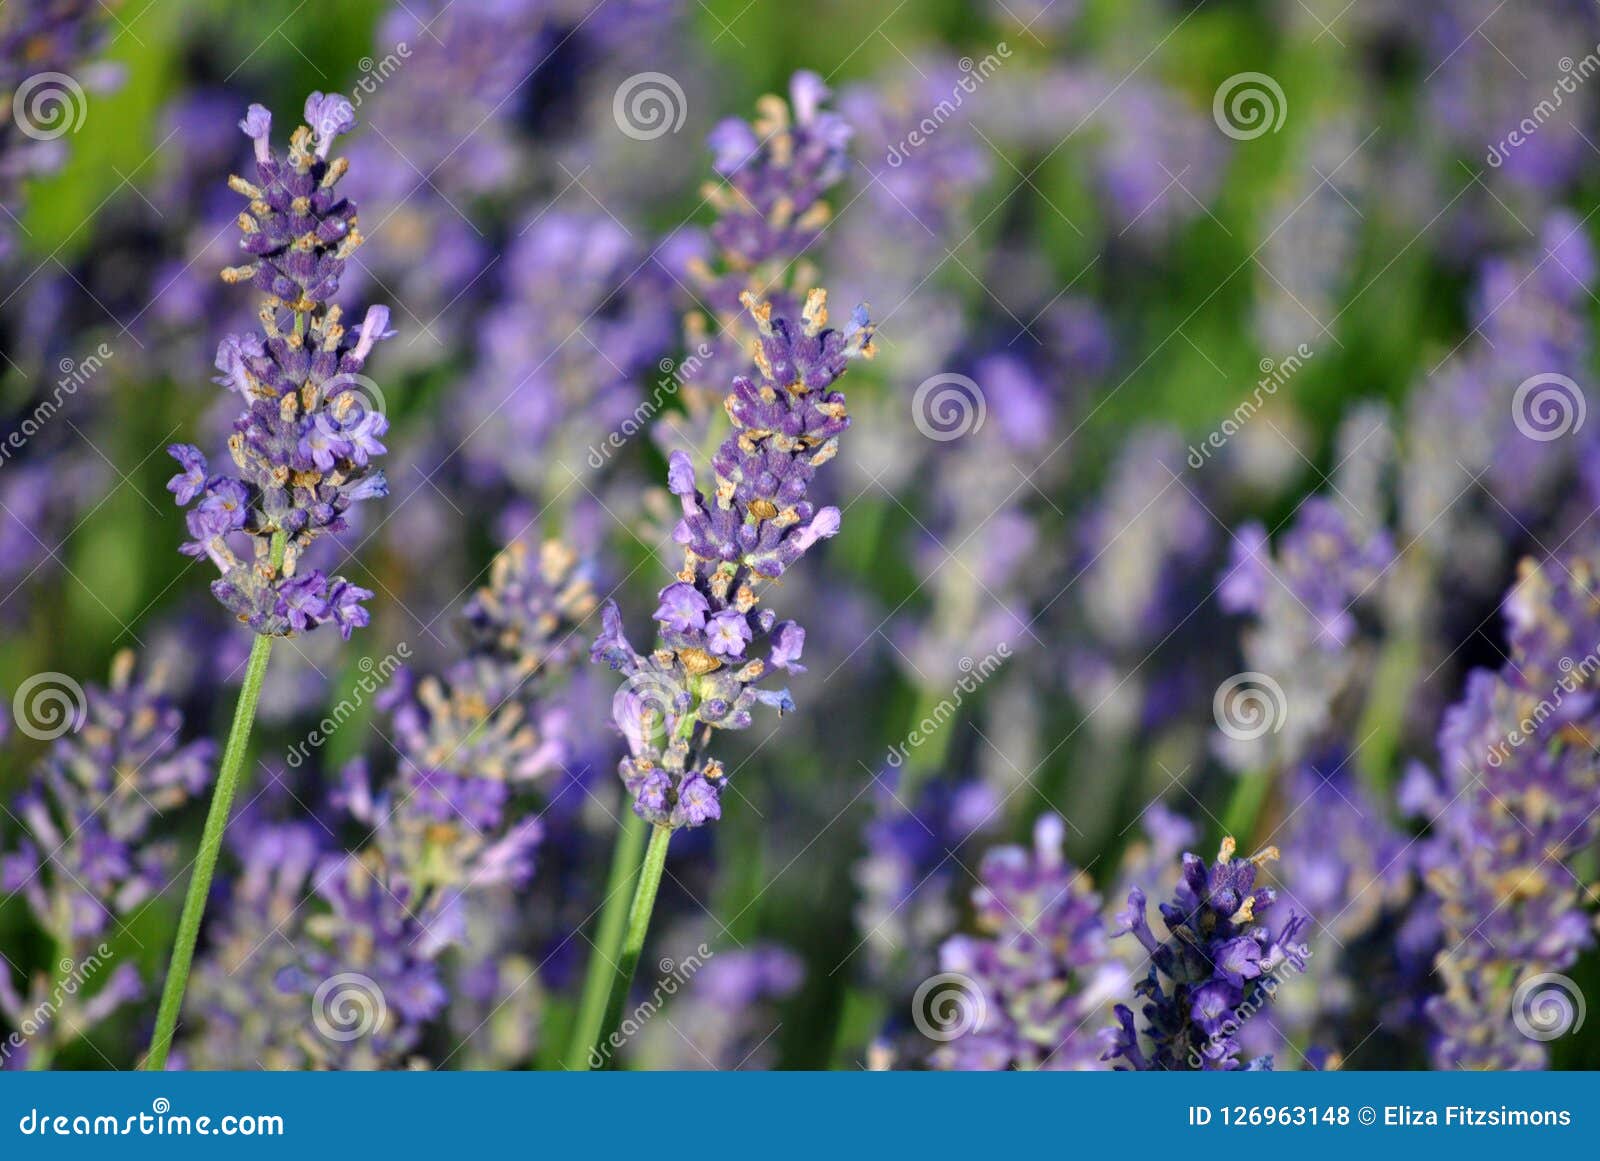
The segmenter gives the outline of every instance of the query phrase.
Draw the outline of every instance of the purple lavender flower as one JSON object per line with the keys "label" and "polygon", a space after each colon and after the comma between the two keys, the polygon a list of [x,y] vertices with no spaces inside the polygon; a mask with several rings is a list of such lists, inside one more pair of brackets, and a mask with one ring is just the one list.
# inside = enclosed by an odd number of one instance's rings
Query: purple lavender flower
{"label": "purple lavender flower", "polygon": [[400,1067],[418,1045],[424,1028],[444,1009],[446,997],[436,960],[441,944],[413,913],[410,887],[383,879],[360,858],[328,854],[319,840],[321,830],[309,823],[271,823],[245,814],[229,832],[242,869],[228,907],[220,913],[213,944],[197,964],[187,997],[188,1012],[198,1031],[184,1046],[188,1063],[202,1068],[368,1069]]}
{"label": "purple lavender flower", "polygon": [[[169,448],[182,470],[168,485],[180,504],[200,503],[189,511],[187,555],[208,556],[223,574],[211,587],[220,602],[259,634],[283,637],[332,622],[346,638],[369,618],[359,602],[371,593],[341,578],[297,570],[300,556],[318,537],[343,530],[352,505],[387,493],[382,474],[370,466],[388,424],[376,405],[377,392],[361,374],[376,342],[388,336],[388,309],[371,307],[355,332],[346,332],[340,307],[330,305],[349,257],[361,242],[354,205],[335,191],[349,164],[327,158],[334,138],[354,126],[353,110],[343,97],[314,93],[306,102],[307,125],[294,131],[286,159],[273,154],[269,141],[271,114],[254,104],[239,125],[254,144],[258,184],[231,177],[230,186],[251,201],[240,219],[242,248],[252,261],[223,271],[225,282],[250,282],[262,292],[261,333],[228,337],[219,348],[217,364],[223,386],[242,395],[246,408],[235,422],[228,448],[240,477],[208,474],[206,458],[190,444]],[[240,560],[233,547],[248,539],[253,559]]]}
{"label": "purple lavender flower", "polygon": [[[136,676],[133,654],[124,652],[114,660],[109,687],[88,686],[70,730],[56,740],[10,812],[23,826],[23,836],[0,859],[0,892],[23,899],[75,977],[72,989],[52,1000],[62,1006],[35,1049],[48,1056],[109,1016],[113,1010],[143,994],[139,973],[132,964],[119,964],[103,983],[88,981],[77,973],[97,974],[110,933],[164,891],[180,869],[172,843],[159,835],[164,817],[205,790],[212,777],[213,744],[205,740],[182,742],[183,716],[166,694],[159,675]],[[11,985],[9,970],[0,964],[0,1012],[19,1025],[55,987],[43,975],[36,982],[47,994],[19,997]]]}
{"label": "purple lavender flower", "polygon": [[1320,953],[1276,990],[1270,1019],[1251,1021],[1242,1037],[1252,1049],[1278,1051],[1290,1044],[1309,1054],[1314,1049],[1337,1055],[1342,1066],[1409,1060],[1423,1024],[1418,997],[1426,994],[1432,946],[1417,954],[1412,918],[1417,846],[1390,821],[1381,804],[1357,782],[1351,756],[1340,747],[1295,767],[1281,783],[1288,813],[1279,831],[1286,849],[1273,877],[1289,910],[1277,908],[1269,925],[1275,927],[1297,913],[1312,917]]}
{"label": "purple lavender flower", "polygon": [[719,183],[707,187],[706,197],[718,215],[707,236],[688,231],[669,240],[662,255],[667,265],[681,267],[694,289],[697,308],[686,316],[686,344],[694,353],[678,370],[687,415],[659,425],[655,436],[665,450],[701,450],[706,443],[724,383],[750,371],[748,349],[760,338],[742,299],[748,293],[768,302],[779,317],[791,317],[800,309],[798,290],[814,276],[801,257],[817,243],[833,215],[826,196],[845,174],[851,129],[847,121],[824,107],[830,93],[817,74],[801,71],[791,77],[789,101],[772,94],[760,99],[753,122],[727,118],[707,138]]}
{"label": "purple lavender flower", "polygon": [[1289,531],[1281,537],[1274,553],[1269,547],[1264,527],[1248,523],[1235,537],[1231,565],[1219,583],[1218,597],[1224,611],[1250,614],[1256,619],[1244,635],[1244,654],[1252,675],[1266,675],[1283,691],[1283,704],[1271,707],[1271,730],[1228,731],[1232,710],[1221,706],[1225,738],[1217,739],[1225,757],[1238,768],[1295,762],[1331,730],[1335,700],[1363,670],[1364,651],[1357,647],[1362,614],[1378,606],[1395,556],[1392,540],[1375,505],[1358,512],[1347,500],[1313,496],[1302,504]]}
{"label": "purple lavender flower", "polygon": [[[1117,935],[1133,934],[1148,953],[1151,968],[1134,990],[1143,1000],[1139,1020],[1128,1006],[1116,1005],[1117,1025],[1108,1036],[1105,1059],[1121,1059],[1119,1067],[1137,1070],[1230,1070],[1240,1068],[1237,1032],[1249,1013],[1267,1001],[1276,987],[1276,971],[1288,964],[1298,969],[1309,953],[1298,940],[1310,920],[1296,913],[1274,933],[1263,920],[1277,896],[1272,888],[1255,886],[1260,865],[1278,855],[1271,847],[1248,859],[1236,858],[1234,839],[1222,843],[1216,863],[1209,867],[1196,854],[1183,855],[1183,875],[1172,902],[1159,905],[1168,936],[1157,940],[1146,919],[1146,894],[1137,886],[1130,891],[1127,910],[1119,914]],[[1249,1062],[1250,1069],[1271,1068],[1270,1056]]]}
{"label": "purple lavender flower", "polygon": [[1071,1070],[1099,1068],[1105,1005],[1127,988],[1129,972],[1111,953],[1098,897],[1085,874],[1063,858],[1064,825],[1058,815],[1046,814],[1035,823],[1033,851],[1010,846],[993,849],[984,856],[972,898],[980,937],[955,936],[940,947],[940,968],[973,989],[970,1027],[933,1054],[936,1067],[965,1070],[1042,1069]]}
{"label": "purple lavender flower", "polygon": [[523,886],[530,879],[545,826],[520,798],[531,787],[561,771],[570,758],[569,708],[553,690],[579,652],[577,628],[597,606],[586,566],[569,548],[551,540],[536,553],[519,540],[500,553],[491,567],[489,584],[472,598],[460,623],[468,654],[442,674],[420,677],[403,667],[378,697],[378,708],[389,716],[391,742],[400,759],[393,776],[377,784],[365,756],[345,766],[337,804],[351,817],[370,829],[370,854],[379,857],[391,881],[405,883],[414,892],[417,912],[441,934],[464,930],[464,897],[500,885]]}
{"label": "purple lavender flower", "polygon": [[1401,528],[1436,572],[1488,598],[1496,594],[1512,543],[1558,508],[1581,470],[1591,486],[1595,426],[1581,422],[1588,404],[1584,383],[1594,343],[1585,308],[1596,279],[1596,257],[1583,225],[1574,214],[1552,211],[1539,226],[1539,237],[1520,250],[1485,261],[1480,271],[1473,301],[1474,332],[1453,356],[1439,364],[1408,400],[1406,431],[1428,433],[1407,443],[1400,486]]}
{"label": "purple lavender flower", "polygon": [[[826,292],[813,290],[798,321],[773,317],[773,306],[747,295],[744,301],[762,336],[755,355],[759,379],[737,377],[725,405],[734,428],[711,460],[716,489],[710,497],[701,492],[687,453],[673,452],[668,479],[684,513],[673,536],[684,549],[684,567],[659,596],[660,647],[647,656],[637,654],[625,638],[619,609],[608,601],[591,655],[627,675],[613,705],[614,719],[631,746],[619,769],[639,815],[663,827],[696,826],[719,817],[723,767],[713,759],[697,765],[694,753],[714,729],[746,729],[758,702],[784,711],[794,706],[786,690],[763,690],[756,684],[769,668],[787,668],[798,642],[787,623],[775,641],[776,615],[758,607],[762,586],[781,577],[814,542],[837,533],[839,511],[815,506],[807,496],[815,469],[835,456],[839,436],[849,424],[843,395],[832,388],[852,358],[871,356],[873,327],[860,307],[844,331],[827,328]],[[769,648],[768,660],[754,655],[759,641]]]}
{"label": "purple lavender flower", "polygon": [[1522,986],[1544,973],[1566,971],[1593,940],[1582,881],[1568,863],[1593,845],[1600,823],[1595,807],[1596,766],[1591,742],[1596,726],[1595,649],[1600,646],[1600,607],[1593,582],[1600,565],[1600,538],[1592,521],[1575,531],[1569,547],[1548,563],[1525,562],[1506,602],[1508,658],[1500,671],[1470,673],[1462,700],[1447,712],[1439,734],[1439,780],[1414,770],[1404,788],[1407,803],[1434,822],[1421,862],[1437,920],[1441,950],[1434,964],[1444,991],[1429,1001],[1427,1011],[1439,1033],[1432,1055],[1437,1068],[1538,1068],[1548,1062],[1546,1045],[1521,1031],[1541,997]]}

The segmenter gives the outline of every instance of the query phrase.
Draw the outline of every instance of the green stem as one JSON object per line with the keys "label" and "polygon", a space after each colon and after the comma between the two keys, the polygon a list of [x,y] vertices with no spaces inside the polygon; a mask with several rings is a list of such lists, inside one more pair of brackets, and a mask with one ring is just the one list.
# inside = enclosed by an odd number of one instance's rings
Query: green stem
{"label": "green stem", "polygon": [[620,1024],[638,962],[641,956],[665,864],[668,846],[673,832],[671,827],[658,825],[652,830],[629,911],[625,939],[601,1029],[592,1047],[591,1059],[609,1060],[609,1055],[605,1050],[605,1041]]}
{"label": "green stem", "polygon": [[627,889],[637,876],[647,840],[648,824],[628,808],[616,841],[594,946],[590,955],[577,1018],[572,1031],[564,1064],[568,1070],[583,1071],[590,1067],[590,1050],[602,1034],[602,1024],[620,959],[629,906],[630,894]]}
{"label": "green stem", "polygon": [[159,1006],[155,1030],[144,1067],[152,1071],[164,1070],[178,1020],[200,927],[223,836],[242,771],[257,704],[273,642],[271,636],[257,635],[253,644],[183,908],[176,939]]}
{"label": "green stem", "polygon": [[1236,785],[1223,813],[1224,836],[1232,836],[1248,851],[1259,821],[1259,817],[1273,782],[1273,771],[1271,766],[1245,772],[1237,776]]}

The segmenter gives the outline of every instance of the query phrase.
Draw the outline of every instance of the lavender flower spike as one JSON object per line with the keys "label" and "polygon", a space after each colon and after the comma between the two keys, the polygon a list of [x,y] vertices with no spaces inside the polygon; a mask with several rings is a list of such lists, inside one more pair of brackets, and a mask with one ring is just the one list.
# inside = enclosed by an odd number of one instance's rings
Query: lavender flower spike
{"label": "lavender flower spike", "polygon": [[620,611],[609,602],[591,655],[628,675],[614,702],[614,718],[633,751],[620,770],[639,816],[661,827],[694,827],[720,817],[722,765],[694,757],[712,729],[746,729],[758,702],[783,711],[794,707],[787,691],[757,688],[769,669],[795,669],[804,633],[759,604],[762,585],[781,576],[812,544],[839,531],[838,509],[816,507],[807,496],[814,471],[836,454],[838,437],[850,424],[843,395],[831,388],[854,357],[871,357],[873,328],[861,306],[843,331],[827,328],[826,292],[812,290],[798,322],[773,316],[772,306],[746,293],[744,301],[761,334],[754,353],[759,380],[739,375],[724,403],[734,429],[712,458],[713,492],[703,493],[688,454],[678,450],[670,458],[668,480],[683,509],[674,537],[684,548],[684,567],[658,597],[659,647],[646,657],[635,652],[623,634]]}
{"label": "lavender flower spike", "polygon": [[[373,306],[352,332],[343,325],[341,307],[330,305],[350,256],[361,243],[355,206],[336,191],[349,166],[345,159],[327,159],[333,141],[356,124],[351,103],[342,96],[313,93],[304,106],[308,124],[294,130],[286,159],[274,153],[270,144],[271,114],[252,104],[239,126],[255,145],[256,183],[232,176],[230,187],[250,200],[238,219],[248,263],[223,270],[224,281],[252,283],[263,295],[259,332],[225,337],[217,353],[218,383],[242,396],[244,406],[227,445],[238,475],[213,474],[197,447],[176,444],[168,450],[182,469],[167,486],[188,510],[185,555],[209,557],[222,575],[211,587],[218,600],[260,635],[286,636],[332,622],[346,639],[369,619],[361,602],[372,594],[342,578],[296,568],[301,555],[319,536],[344,530],[352,505],[388,493],[383,474],[373,466],[388,426],[374,385],[361,374],[376,342],[389,336],[387,307]],[[248,560],[235,554],[247,542],[252,547]]]}
{"label": "lavender flower spike", "polygon": [[[227,442],[238,476],[212,474],[200,450],[185,444],[168,449],[181,469],[167,486],[188,509],[185,554],[210,558],[222,575],[211,586],[216,599],[256,632],[178,928],[145,1068],[165,1069],[184,997],[205,907],[274,640],[333,622],[345,639],[371,619],[362,602],[373,594],[344,578],[297,568],[304,551],[321,535],[343,531],[353,504],[387,494],[384,476],[371,465],[387,429],[376,386],[361,375],[374,344],[388,335],[389,310],[372,306],[354,333],[346,332],[340,308],[331,304],[349,257],[361,242],[354,205],[335,191],[349,162],[327,158],[334,140],[356,124],[351,103],[338,95],[311,94],[284,159],[270,148],[271,116],[263,106],[251,105],[239,127],[253,142],[258,183],[231,176],[229,186],[249,200],[238,219],[248,263],[223,270],[226,283],[252,282],[263,294],[259,333],[224,338],[215,361],[219,384],[245,402]],[[249,561],[234,554],[246,541],[252,546]]]}
{"label": "lavender flower spike", "polygon": [[[1181,878],[1172,901],[1159,907],[1169,937],[1159,941],[1147,922],[1145,893],[1136,886],[1130,891],[1127,910],[1119,914],[1120,935],[1132,933],[1145,948],[1151,964],[1148,975],[1134,989],[1144,1000],[1142,1030],[1127,1005],[1116,1006],[1117,1027],[1108,1031],[1106,1059],[1122,1058],[1122,1067],[1138,1070],[1239,1070],[1237,1032],[1243,1021],[1276,991],[1276,972],[1287,964],[1299,971],[1310,952],[1298,939],[1310,919],[1294,913],[1274,935],[1261,918],[1277,899],[1273,888],[1255,886],[1258,869],[1278,854],[1269,847],[1249,859],[1235,858],[1236,841],[1226,837],[1213,867],[1194,854],[1183,855]],[[1271,1069],[1271,1057],[1261,1057],[1244,1066],[1252,1070]]]}

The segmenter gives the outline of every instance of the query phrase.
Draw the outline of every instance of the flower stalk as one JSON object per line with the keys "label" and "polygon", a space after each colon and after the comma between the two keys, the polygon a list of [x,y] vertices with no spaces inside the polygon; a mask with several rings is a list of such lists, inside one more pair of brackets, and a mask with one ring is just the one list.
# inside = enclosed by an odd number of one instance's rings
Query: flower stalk
{"label": "flower stalk", "polygon": [[257,635],[252,647],[223,758],[187,892],[159,1006],[156,1025],[144,1066],[147,1071],[164,1071],[181,1009],[203,914],[240,777],[273,642],[272,636]]}

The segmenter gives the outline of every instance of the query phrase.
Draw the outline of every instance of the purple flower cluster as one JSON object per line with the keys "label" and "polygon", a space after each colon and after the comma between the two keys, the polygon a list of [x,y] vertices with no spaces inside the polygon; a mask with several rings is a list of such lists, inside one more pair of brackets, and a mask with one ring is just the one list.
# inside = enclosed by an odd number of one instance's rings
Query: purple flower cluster
{"label": "purple flower cluster", "polygon": [[1274,1052],[1290,1044],[1337,1054],[1360,1052],[1354,1063],[1375,1059],[1409,1059],[1403,1042],[1419,1040],[1420,1006],[1432,953],[1432,926],[1414,908],[1416,844],[1389,820],[1382,804],[1356,780],[1352,758],[1338,747],[1290,770],[1282,782],[1288,813],[1279,832],[1285,850],[1274,877],[1289,911],[1278,908],[1273,918],[1281,923],[1296,913],[1313,917],[1318,953],[1275,995],[1271,1019],[1252,1021],[1244,1038],[1252,1047],[1265,1044]]}
{"label": "purple flower cluster", "polygon": [[1063,858],[1064,823],[1057,815],[1046,814],[1035,823],[1033,852],[1013,846],[994,848],[983,857],[972,899],[979,937],[956,935],[940,947],[940,969],[969,979],[976,988],[976,1019],[971,1029],[940,1048],[932,1057],[936,1067],[965,1070],[1038,1069],[1075,1070],[1100,1068],[1104,1007],[1127,988],[1128,971],[1111,953],[1100,901],[1086,875]]}
{"label": "purple flower cluster", "polygon": [[452,935],[463,927],[458,908],[463,893],[502,884],[524,886],[533,873],[533,855],[545,832],[538,815],[524,813],[517,797],[564,767],[571,747],[568,709],[551,691],[579,653],[578,626],[593,613],[597,603],[585,564],[561,542],[547,541],[537,552],[520,540],[505,548],[490,568],[490,583],[470,600],[461,621],[469,652],[442,675],[418,677],[404,668],[379,698],[379,708],[390,716],[392,742],[399,758],[394,776],[375,788],[366,758],[358,758],[345,768],[339,806],[371,831],[371,845],[392,881],[407,883],[428,915],[443,915]]}
{"label": "purple flower cluster", "polygon": [[[1119,914],[1117,935],[1134,934],[1149,956],[1149,973],[1134,988],[1143,1001],[1139,1020],[1127,1005],[1116,1005],[1117,1025],[1110,1034],[1105,1059],[1121,1059],[1120,1067],[1136,1070],[1232,1070],[1240,1067],[1238,1029],[1276,991],[1276,972],[1287,964],[1298,971],[1310,952],[1299,940],[1310,919],[1295,913],[1274,932],[1264,918],[1278,896],[1272,888],[1255,886],[1260,866],[1278,853],[1270,847],[1249,859],[1235,857],[1235,842],[1226,838],[1213,866],[1194,854],[1183,855],[1182,877],[1172,901],[1158,906],[1168,935],[1158,940],[1148,923],[1146,893],[1137,886],[1130,891],[1127,910]],[[1270,1056],[1250,1061],[1250,1069],[1271,1068]]]}
{"label": "purple flower cluster", "polygon": [[1360,653],[1356,648],[1361,613],[1376,606],[1395,555],[1392,540],[1377,510],[1358,511],[1345,501],[1315,495],[1305,501],[1274,549],[1262,524],[1248,523],[1235,536],[1232,561],[1218,588],[1222,609],[1255,618],[1244,634],[1244,654],[1251,671],[1280,682],[1287,704],[1272,708],[1274,732],[1248,731],[1249,740],[1226,748],[1229,759],[1238,766],[1262,765],[1261,750],[1270,744],[1283,764],[1297,760],[1329,729],[1332,706],[1359,670]]}
{"label": "purple flower cluster", "polygon": [[707,137],[717,181],[706,185],[704,196],[718,215],[706,237],[691,231],[671,240],[668,260],[684,268],[700,309],[690,311],[686,319],[687,344],[698,354],[679,369],[691,433],[686,442],[664,425],[657,435],[667,449],[682,446],[701,448],[724,385],[735,375],[750,373],[748,348],[760,339],[742,301],[747,293],[770,303],[779,317],[792,317],[800,307],[797,290],[815,277],[801,259],[817,242],[833,217],[826,195],[845,174],[852,129],[845,119],[823,107],[831,93],[818,75],[803,70],[791,77],[789,101],[771,93],[759,100],[754,121],[729,118],[720,122]]}
{"label": "purple flower cluster", "polygon": [[868,962],[867,976],[880,986],[894,986],[909,978],[923,979],[932,968],[932,942],[954,926],[955,910],[948,897],[962,869],[954,852],[996,823],[1000,805],[997,794],[980,780],[935,780],[922,787],[909,804],[899,796],[909,779],[888,771],[878,775],[873,814],[864,831],[865,852],[852,871],[860,896],[854,912]]}
{"label": "purple flower cluster", "polygon": [[183,715],[165,695],[159,677],[135,675],[134,655],[122,652],[115,661],[109,687],[90,686],[84,691],[82,715],[69,732],[54,742],[39,771],[13,809],[28,833],[4,860],[3,890],[24,896],[39,922],[68,945],[100,936],[123,915],[133,911],[166,888],[173,869],[173,848],[155,836],[162,816],[204,791],[212,778],[213,744],[207,740],[179,743]]}
{"label": "purple flower cluster", "polygon": [[711,460],[715,487],[710,497],[700,491],[691,459],[682,450],[671,455],[667,483],[683,510],[673,538],[684,548],[684,565],[675,582],[662,589],[654,616],[660,628],[660,646],[646,657],[635,652],[624,636],[620,610],[608,601],[592,654],[629,679],[614,703],[614,717],[633,751],[619,770],[640,816],[664,826],[698,826],[719,816],[723,769],[714,759],[697,765],[694,753],[713,729],[746,729],[758,702],[783,710],[793,707],[787,690],[760,689],[756,683],[772,669],[798,672],[806,631],[759,606],[761,586],[780,578],[811,545],[839,531],[839,509],[815,506],[807,496],[816,469],[836,455],[838,439],[849,423],[843,394],[832,388],[854,357],[871,357],[873,328],[861,306],[843,331],[827,327],[826,293],[813,289],[798,320],[773,317],[772,305],[747,295],[744,301],[761,334],[755,353],[758,379],[739,375],[724,405],[734,428]]}
{"label": "purple flower cluster", "polygon": [[[66,733],[54,742],[28,786],[8,813],[22,824],[24,835],[0,859],[0,892],[25,900],[38,925],[52,937],[65,973],[81,973],[99,943],[166,890],[178,867],[175,845],[162,832],[166,816],[204,791],[213,777],[214,746],[208,739],[182,743],[183,715],[166,694],[159,676],[136,674],[133,654],[124,652],[115,659],[109,687],[87,686]],[[143,994],[139,973],[131,963],[120,963],[103,982],[76,979],[66,1002],[67,1010],[56,1014],[41,1043],[53,1050],[107,1017],[116,1007]],[[8,967],[0,962],[0,1011],[18,1025],[37,1008],[14,992]]]}
{"label": "purple flower cluster", "polygon": [[230,841],[244,869],[220,918],[208,954],[197,963],[186,1005],[199,1030],[184,1045],[185,1063],[201,1068],[366,1069],[401,1066],[420,1041],[423,1030],[444,1008],[446,997],[435,958],[442,946],[415,916],[408,887],[390,883],[361,858],[328,851],[320,840],[322,829],[308,822],[273,823],[246,814],[230,829]]}
{"label": "purple flower cluster", "polygon": [[1547,1048],[1517,1027],[1537,1000],[1519,996],[1519,985],[1543,972],[1565,972],[1594,941],[1582,871],[1568,865],[1600,835],[1600,767],[1594,752],[1600,640],[1600,531],[1590,522],[1561,554],[1544,563],[1526,561],[1506,601],[1508,656],[1502,670],[1471,672],[1463,699],[1446,713],[1439,739],[1439,780],[1416,768],[1406,782],[1404,801],[1435,826],[1420,860],[1440,931],[1441,950],[1434,965],[1444,991],[1430,1000],[1427,1011],[1439,1033],[1432,1055],[1439,1068],[1538,1068],[1547,1062]]}
{"label": "purple flower cluster", "polygon": [[[361,242],[354,205],[336,191],[349,165],[327,158],[334,140],[356,124],[351,104],[341,96],[313,93],[304,106],[307,124],[295,129],[286,158],[269,147],[270,113],[254,104],[240,126],[254,143],[257,184],[234,176],[229,185],[250,200],[239,219],[249,263],[224,270],[225,281],[252,283],[264,294],[259,332],[226,337],[217,350],[218,384],[240,395],[243,407],[228,445],[239,476],[212,474],[200,449],[183,443],[168,449],[181,468],[168,485],[180,505],[189,506],[187,555],[209,557],[222,574],[211,589],[223,606],[261,635],[286,636],[333,622],[345,638],[370,618],[362,603],[373,594],[343,578],[297,567],[301,555],[319,536],[344,530],[351,506],[388,493],[383,473],[372,466],[388,426],[376,388],[361,373],[376,342],[388,336],[388,309],[373,306],[355,332],[346,332],[340,307],[330,304],[349,256]],[[241,561],[229,541],[249,540],[253,558]]]}

